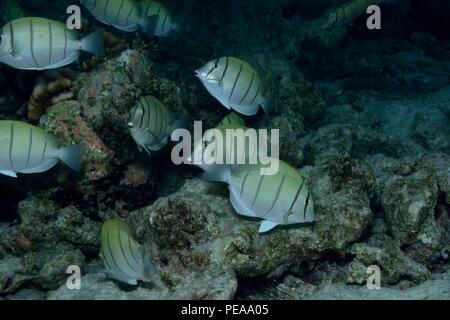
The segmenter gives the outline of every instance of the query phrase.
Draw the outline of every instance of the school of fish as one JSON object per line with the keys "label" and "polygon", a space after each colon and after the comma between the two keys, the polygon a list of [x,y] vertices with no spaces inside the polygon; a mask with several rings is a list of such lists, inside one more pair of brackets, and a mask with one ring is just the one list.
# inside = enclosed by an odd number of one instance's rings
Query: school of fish
{"label": "school of fish", "polygon": [[[278,226],[314,222],[314,207],[313,198],[304,177],[287,163],[279,160],[279,171],[274,175],[261,175],[262,164],[224,165],[215,164],[218,154],[214,153],[202,163],[197,165],[204,170],[203,180],[224,182],[228,185],[231,203],[237,213],[246,217],[263,219],[258,232],[267,232]],[[61,22],[39,17],[27,17],[25,11],[13,0],[6,0],[2,17],[7,19],[0,31],[0,62],[17,69],[28,70],[42,70],[60,68],[79,60],[81,50],[99,56],[104,54],[102,28],[84,37],[79,32],[70,30]],[[237,57],[223,56],[211,60],[194,72],[196,76],[211,95],[224,107],[232,112],[218,124],[216,130],[224,134],[228,130],[247,130],[245,120],[239,115],[254,116],[262,109],[269,114],[273,98],[269,93],[265,83],[258,71],[247,62]],[[0,173],[15,178],[18,173],[27,174],[44,172],[55,166],[60,160],[75,171],[80,171],[83,157],[82,145],[70,146],[60,146],[57,139],[40,128],[24,122],[4,120],[0,122]],[[153,0],[81,0],[81,4],[88,10],[93,17],[104,24],[126,32],[142,31],[150,37],[167,37],[179,32],[179,27],[163,4]],[[118,217],[104,222],[101,232],[101,255],[108,277],[134,286],[140,281],[152,281],[152,275],[156,270],[142,246],[135,241],[127,224]],[[181,127],[179,118],[175,120],[169,108],[155,97],[147,95],[140,98],[131,110],[127,125],[130,134],[140,151],[145,151],[149,154],[160,150],[169,143],[172,132]],[[326,28],[352,20],[360,12],[358,3],[338,9],[324,26]],[[223,149],[223,155],[233,151],[243,162],[256,152],[256,146],[252,145],[239,155],[234,141]],[[194,145],[194,154],[204,147],[218,142],[212,142],[206,145]]]}

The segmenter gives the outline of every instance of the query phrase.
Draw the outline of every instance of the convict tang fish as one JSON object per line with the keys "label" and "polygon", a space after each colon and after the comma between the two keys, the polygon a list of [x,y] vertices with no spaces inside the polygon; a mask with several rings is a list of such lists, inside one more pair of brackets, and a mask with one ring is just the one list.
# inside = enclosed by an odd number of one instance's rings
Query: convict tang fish
{"label": "convict tang fish", "polygon": [[103,41],[103,31],[99,30],[84,38],[79,40],[76,32],[67,29],[66,25],[57,21],[35,17],[24,17],[9,22],[1,28],[0,41],[0,61],[10,66],[18,69],[35,70],[41,70],[58,68],[69,64],[77,60],[81,51],[86,51],[98,55],[104,54]]}
{"label": "convict tang fish", "polygon": [[153,96],[145,96],[139,100],[135,107],[131,110],[131,114],[128,123],[129,130],[138,147],[139,151],[146,150],[149,155],[151,151],[157,151],[163,148],[169,141],[170,135],[175,128],[182,126],[181,121],[173,122],[172,115],[166,106]]}
{"label": "convict tang fish", "polygon": [[261,78],[256,70],[245,61],[234,57],[222,57],[217,59],[210,61],[204,66],[196,71],[196,75],[200,80],[211,95],[215,97],[222,105],[229,109],[232,109],[244,115],[250,116],[257,114],[260,105],[266,113],[269,112],[272,100],[266,96],[265,88]]}
{"label": "convict tang fish", "polygon": [[155,26],[159,17],[155,15],[151,16],[146,16],[143,14],[143,10],[138,2],[134,0],[81,0],[81,2],[96,19],[108,25],[110,25],[120,30],[128,32],[134,32],[140,29],[150,36],[154,36]]}
{"label": "convict tang fish", "polygon": [[60,148],[55,137],[54,137],[42,129],[23,122],[4,120],[0,122],[0,173],[12,177],[17,177],[16,173],[22,173],[26,174],[43,172],[48,170],[57,164],[59,159],[71,168],[76,171],[80,170],[83,153],[83,149],[81,145],[65,147]]}
{"label": "convict tang fish", "polygon": [[146,282],[150,282],[152,278],[152,274],[156,270],[140,245],[133,238],[131,234],[130,229],[126,223],[119,219],[111,219],[104,222],[101,232],[101,251],[100,255],[105,265],[107,275],[112,278],[131,285],[136,285],[138,280]]}
{"label": "convict tang fish", "polygon": [[261,165],[212,166],[203,174],[203,178],[209,181],[218,181],[227,183],[229,188],[231,204],[232,204],[237,213],[245,216],[264,219],[259,229],[259,233],[266,232],[279,225],[284,225],[302,223],[314,221],[314,207],[312,197],[304,179],[296,170],[283,161],[279,160],[279,171],[274,175],[261,175]]}
{"label": "convict tang fish", "polygon": [[170,14],[166,7],[159,2],[154,0],[140,0],[139,3],[144,17],[153,17],[153,35],[160,37],[168,36],[177,31],[179,28],[177,23],[174,23]]}

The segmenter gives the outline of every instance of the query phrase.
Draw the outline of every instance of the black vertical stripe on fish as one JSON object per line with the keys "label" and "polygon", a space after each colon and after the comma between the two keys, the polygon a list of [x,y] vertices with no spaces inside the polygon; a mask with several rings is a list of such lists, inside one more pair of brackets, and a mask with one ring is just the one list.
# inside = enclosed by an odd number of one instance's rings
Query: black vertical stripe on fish
{"label": "black vertical stripe on fish", "polygon": [[162,7],[160,6],[158,9],[157,14],[156,12],[156,16],[159,16],[160,12]]}
{"label": "black vertical stripe on fish", "polygon": [[166,23],[166,21],[169,15],[167,12],[166,15],[163,21],[161,28],[161,32],[164,32],[164,28]]}
{"label": "black vertical stripe on fish", "polygon": [[94,0],[94,8],[97,9],[97,0]]}
{"label": "black vertical stripe on fish", "polygon": [[125,251],[123,246],[121,234],[122,233],[119,229],[118,234],[118,240],[122,254],[123,255],[128,266],[133,270],[138,273],[139,273],[139,270],[136,270],[136,268],[132,266],[132,265],[128,259]]}
{"label": "black vertical stripe on fish", "polygon": [[157,135],[158,133],[158,112],[159,110],[157,106],[153,106],[155,107],[153,108],[155,111],[155,126],[154,131]]}
{"label": "black vertical stripe on fish", "polygon": [[141,100],[140,102],[142,109],[142,111],[140,119],[140,122],[138,126],[139,128],[143,128],[143,126],[144,122],[143,124],[145,113],[145,107],[142,102]]}
{"label": "black vertical stripe on fish", "polygon": [[147,99],[145,99],[145,105],[147,109],[148,113],[146,125],[147,128],[150,128],[151,114],[151,109],[149,107]]}
{"label": "black vertical stripe on fish", "polygon": [[35,56],[34,51],[34,28],[33,21],[34,20],[30,19],[30,44],[32,57],[37,68],[40,68],[39,64]]}
{"label": "black vertical stripe on fish", "polygon": [[9,156],[10,167],[12,171],[13,169],[14,171],[13,162],[12,152],[14,137],[14,123],[11,123],[10,136]]}
{"label": "black vertical stripe on fish", "polygon": [[53,42],[52,27],[52,23],[49,22],[48,24],[49,30],[49,60],[48,64],[50,67],[52,59]]}
{"label": "black vertical stripe on fish", "polygon": [[[107,242],[107,246],[113,263],[116,269],[121,273],[127,278],[129,278],[129,276],[124,272],[120,269],[116,261],[115,260],[113,252],[112,253],[110,238],[109,236],[110,234],[109,230],[107,230],[107,236],[106,234]],[[105,258],[106,260],[106,257]]]}
{"label": "black vertical stripe on fish", "polygon": [[63,61],[66,57],[67,53],[67,43],[68,45],[67,31],[65,27],[64,29],[64,46],[63,57]]}
{"label": "black vertical stripe on fish", "polygon": [[137,265],[140,265],[139,259],[136,257],[131,243],[131,237],[128,237],[128,244],[131,254],[131,255],[133,259]]}
{"label": "black vertical stripe on fish", "polygon": [[254,79],[255,75],[254,71],[252,74],[252,77],[248,88],[246,92],[243,97],[239,103],[239,105],[241,105],[247,96],[253,84]]}
{"label": "black vertical stripe on fish", "polygon": [[237,83],[241,74],[243,68],[243,64],[241,64],[240,67],[239,71],[235,80],[231,93],[229,97],[229,101],[230,101],[232,97]]}
{"label": "black vertical stripe on fish", "polygon": [[30,128],[29,147],[28,145],[28,147],[27,158],[25,168],[28,168],[29,166],[31,152],[33,140],[33,128]]}
{"label": "black vertical stripe on fish", "polygon": [[303,180],[297,191],[292,203],[291,204],[289,208],[288,213],[292,211],[299,196],[304,184],[304,182]]}
{"label": "black vertical stripe on fish", "polygon": [[43,151],[41,160],[40,164],[43,164],[45,159],[45,157],[48,141],[48,137],[49,136],[45,135],[45,139]]}
{"label": "black vertical stripe on fish", "polygon": [[257,97],[259,93],[261,86],[261,84],[258,84],[258,88],[255,95],[249,105],[251,106],[251,104],[252,106]]}
{"label": "black vertical stripe on fish", "polygon": [[130,10],[127,16],[127,18],[125,24],[126,25],[128,25],[129,20],[133,11],[133,6],[130,6]]}
{"label": "black vertical stripe on fish", "polygon": [[245,185],[245,184],[250,173],[250,171],[247,171],[247,172],[242,182],[241,187],[240,198],[242,198],[243,193]]}
{"label": "black vertical stripe on fish", "polygon": [[104,12],[104,16],[107,17],[107,9],[110,3],[110,1],[108,0],[105,1]]}
{"label": "black vertical stripe on fish", "polygon": [[220,58],[218,58],[212,67],[208,72],[206,75],[207,78],[217,67],[220,60]]}
{"label": "black vertical stripe on fish", "polygon": [[102,257],[103,255],[103,260],[107,267],[107,269],[112,271],[113,270],[110,265],[107,258],[106,259],[105,251],[103,247],[103,243],[100,250],[101,250]]}
{"label": "black vertical stripe on fish", "polygon": [[125,1],[126,0],[121,0],[121,4],[116,16],[116,24],[118,23],[121,11],[122,11]]}
{"label": "black vertical stripe on fish", "polygon": [[306,214],[307,208],[309,204],[310,193],[308,189],[307,196],[307,197],[305,201],[304,211],[303,214],[304,220],[306,220]]}
{"label": "black vertical stripe on fish", "polygon": [[253,201],[251,205],[252,208],[256,202],[257,199],[260,191],[261,186],[265,177],[265,175],[260,175],[260,180],[259,180],[255,196]]}
{"label": "black vertical stripe on fish", "polygon": [[226,64],[224,70],[224,71],[221,77],[220,81],[221,83],[226,74],[229,64],[229,58],[227,55],[226,60]]}
{"label": "black vertical stripe on fish", "polygon": [[279,186],[277,190],[276,196],[275,197],[270,208],[263,216],[264,217],[271,212],[272,209],[274,208],[277,201],[279,197],[282,187],[283,187],[286,176],[286,174],[283,174],[283,176]]}
{"label": "black vertical stripe on fish", "polygon": [[12,54],[16,53],[15,52],[14,47],[14,30],[12,22],[9,22],[10,29],[11,33],[10,45]]}
{"label": "black vertical stripe on fish", "polygon": [[147,6],[147,8],[146,8],[144,16],[148,16],[147,15],[151,7],[154,3],[152,0]]}

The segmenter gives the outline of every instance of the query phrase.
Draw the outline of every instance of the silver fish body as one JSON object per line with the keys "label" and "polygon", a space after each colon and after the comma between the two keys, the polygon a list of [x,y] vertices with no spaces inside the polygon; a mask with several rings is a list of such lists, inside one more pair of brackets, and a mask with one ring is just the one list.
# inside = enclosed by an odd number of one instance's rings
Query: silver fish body
{"label": "silver fish body", "polygon": [[128,123],[129,130],[140,151],[145,150],[150,154],[150,151],[157,151],[163,148],[169,141],[169,136],[173,129],[172,117],[167,107],[154,97],[150,96],[147,96],[140,99],[136,106],[131,110],[131,114]]}
{"label": "silver fish body", "polygon": [[230,167],[212,167],[210,171],[206,171],[203,176],[206,180],[226,182],[229,186],[230,198],[232,204],[237,213],[245,216],[264,219],[260,227],[259,232],[266,232],[279,225],[284,225],[310,222],[314,221],[314,215],[313,200],[308,188],[304,179],[298,172],[283,161],[279,160],[279,171],[274,175],[262,175],[260,171],[261,165],[241,165]]}
{"label": "silver fish body", "polygon": [[138,280],[149,282],[152,280],[152,273],[156,270],[146,255],[143,249],[133,238],[127,224],[119,219],[111,219],[104,222],[101,232],[101,251],[100,255],[105,265],[107,275],[112,278],[131,285],[137,285]]}
{"label": "silver fish body", "polygon": [[143,15],[143,11],[140,4],[134,0],[81,0],[82,5],[88,9],[88,10],[96,19],[105,24],[110,25],[120,30],[127,32],[134,32],[142,29],[147,34],[153,36],[153,34],[158,17],[152,16],[147,17]]}
{"label": "silver fish body", "polygon": [[211,61],[201,68],[196,71],[196,75],[200,80],[211,95],[215,97],[222,105],[229,109],[232,109],[244,115],[250,116],[256,114],[261,106],[267,114],[270,108],[271,99],[266,97],[263,82],[257,71],[245,61],[234,57],[222,57]]}
{"label": "silver fish body", "polygon": [[155,17],[154,24],[153,22],[154,27],[153,32],[154,35],[160,37],[168,36],[172,34],[172,32],[176,32],[178,25],[174,23],[170,14],[166,7],[161,4],[160,2],[152,0],[142,0],[138,2],[141,7],[141,12],[144,17]]}
{"label": "silver fish body", "polygon": [[58,68],[70,64],[78,59],[81,50],[90,52],[99,55],[103,54],[103,35],[101,30],[96,31],[87,37],[79,40],[76,32],[67,29],[66,25],[57,21],[41,18],[31,17],[17,19],[9,22],[1,28],[0,49],[0,61],[10,66],[18,69],[33,70],[41,70]]}
{"label": "silver fish body", "polygon": [[83,151],[81,146],[72,146],[64,148],[60,148],[55,137],[52,136],[42,129],[22,122],[5,120],[0,122],[0,173],[12,177],[17,177],[16,173],[22,173],[26,174],[43,172],[49,170],[61,160],[74,170],[79,172],[82,159]]}

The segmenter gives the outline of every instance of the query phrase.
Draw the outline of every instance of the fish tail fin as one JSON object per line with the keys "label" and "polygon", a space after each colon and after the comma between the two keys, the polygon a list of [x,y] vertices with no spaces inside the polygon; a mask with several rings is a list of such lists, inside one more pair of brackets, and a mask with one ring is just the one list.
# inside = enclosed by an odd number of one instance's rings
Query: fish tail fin
{"label": "fish tail fin", "polygon": [[141,27],[143,32],[150,37],[154,37],[155,35],[155,30],[158,22],[159,16],[157,15],[150,15],[152,16],[148,16],[141,18],[139,24]]}
{"label": "fish tail fin", "polygon": [[103,36],[104,30],[102,29],[98,29],[100,30],[95,31],[81,40],[81,50],[89,52],[97,56],[101,56],[105,55],[104,40]]}
{"label": "fish tail fin", "polygon": [[209,165],[204,167],[205,171],[201,176],[202,179],[206,181],[217,182],[225,182],[229,181],[230,171],[230,167],[225,165]]}
{"label": "fish tail fin", "polygon": [[270,96],[270,97],[265,99],[261,105],[263,109],[266,114],[270,113],[271,110],[274,102],[274,96]]}
{"label": "fish tail fin", "polygon": [[83,157],[84,150],[83,146],[80,144],[78,145],[77,145],[65,147],[59,150],[59,159],[62,161],[69,167],[75,171],[78,172],[80,171]]}

